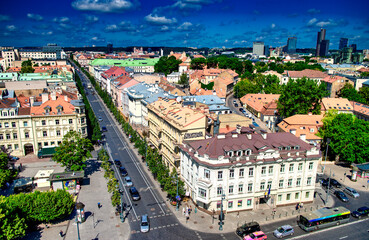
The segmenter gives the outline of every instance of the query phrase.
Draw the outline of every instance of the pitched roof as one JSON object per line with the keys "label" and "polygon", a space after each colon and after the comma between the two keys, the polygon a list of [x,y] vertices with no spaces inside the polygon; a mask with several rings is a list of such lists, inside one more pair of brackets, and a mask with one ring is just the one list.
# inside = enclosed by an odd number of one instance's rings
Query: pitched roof
{"label": "pitched roof", "polygon": [[353,107],[347,98],[323,98],[322,100],[322,104],[325,110],[335,109],[339,111],[347,111],[351,112],[353,111]]}
{"label": "pitched roof", "polygon": [[274,100],[275,101],[279,99],[280,95],[281,94],[247,94],[241,98],[240,101],[243,103],[241,104],[245,104],[256,110],[257,112],[261,112],[263,110],[263,106]]}
{"label": "pitched roof", "polygon": [[328,74],[322,72],[317,70],[305,69],[306,70],[298,71],[287,71],[287,75],[291,78],[300,78],[305,77],[315,79],[320,78],[322,79],[328,76]]}
{"label": "pitched roof", "polygon": [[328,76],[322,79],[322,81],[329,83],[332,83],[337,81],[338,80],[349,80],[345,77],[340,76],[334,75],[335,76],[331,75],[329,76]]}
{"label": "pitched roof", "polygon": [[365,115],[369,117],[369,106],[361,103],[355,102],[350,102],[352,105],[354,109],[354,111],[357,115],[358,113],[364,115]]}
{"label": "pitched roof", "polygon": [[73,114],[75,109],[75,107],[69,102],[64,100],[66,99],[62,96],[57,96],[56,100],[52,100],[50,99],[43,103],[39,106],[32,106],[31,109],[31,114],[34,115],[44,115],[45,113],[45,108],[49,107],[50,108],[49,115],[57,115],[57,107],[61,106],[62,108],[62,112],[65,114]]}
{"label": "pitched roof", "polygon": [[283,121],[277,125],[282,130],[286,132],[291,132],[292,130],[296,131],[296,136],[299,137],[303,134],[305,135],[307,140],[319,140],[322,138],[315,135],[318,133],[319,128],[323,126],[323,121],[322,123],[323,115],[295,115],[290,117],[283,119]]}

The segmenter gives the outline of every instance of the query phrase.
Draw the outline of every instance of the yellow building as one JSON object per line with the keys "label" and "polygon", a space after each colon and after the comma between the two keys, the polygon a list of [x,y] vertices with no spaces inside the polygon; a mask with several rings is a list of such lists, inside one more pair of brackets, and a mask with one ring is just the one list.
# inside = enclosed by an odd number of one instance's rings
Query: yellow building
{"label": "yellow building", "polygon": [[41,97],[21,97],[17,98],[8,96],[0,98],[0,147],[4,147],[8,149],[11,154],[15,156],[23,156],[32,153],[37,154],[38,150],[47,146],[58,146],[62,141],[64,135],[72,130],[82,133],[82,137],[87,137],[87,126],[85,112],[85,106],[82,100],[75,99],[71,99],[66,96],[62,95],[43,93]]}
{"label": "yellow building", "polygon": [[183,140],[194,140],[205,139],[205,131],[207,124],[207,119],[204,113],[187,107],[184,107],[174,99],[159,98],[159,100],[148,105],[147,106],[148,111],[149,139],[150,143],[154,145],[159,151],[165,162],[171,169],[174,167],[179,171],[180,157],[178,145],[182,143]]}

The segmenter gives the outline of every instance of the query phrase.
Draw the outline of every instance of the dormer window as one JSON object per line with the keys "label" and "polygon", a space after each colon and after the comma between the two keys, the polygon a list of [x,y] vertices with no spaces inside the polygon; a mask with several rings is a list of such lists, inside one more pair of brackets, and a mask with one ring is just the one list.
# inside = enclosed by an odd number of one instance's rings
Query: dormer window
{"label": "dormer window", "polygon": [[47,106],[43,109],[45,110],[45,114],[49,114],[51,111],[51,107],[49,106]]}
{"label": "dormer window", "polygon": [[58,114],[62,113],[63,109],[63,106],[59,105],[56,107],[57,111]]}
{"label": "dormer window", "polygon": [[245,155],[247,156],[251,155],[251,150],[249,149],[247,150],[245,150]]}
{"label": "dormer window", "polygon": [[242,156],[242,151],[237,151],[237,156]]}
{"label": "dormer window", "polygon": [[295,149],[300,149],[300,146],[296,145],[298,146],[295,146]]}
{"label": "dormer window", "polygon": [[233,155],[233,151],[228,151],[227,154],[228,156],[232,157]]}

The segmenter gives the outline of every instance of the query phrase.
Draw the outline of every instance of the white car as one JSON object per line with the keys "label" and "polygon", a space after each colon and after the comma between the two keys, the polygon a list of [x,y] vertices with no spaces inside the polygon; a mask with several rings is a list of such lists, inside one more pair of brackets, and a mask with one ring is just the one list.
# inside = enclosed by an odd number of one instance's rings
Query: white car
{"label": "white car", "polygon": [[131,177],[127,176],[128,177],[125,177],[126,186],[131,187],[133,186],[133,181],[132,183]]}

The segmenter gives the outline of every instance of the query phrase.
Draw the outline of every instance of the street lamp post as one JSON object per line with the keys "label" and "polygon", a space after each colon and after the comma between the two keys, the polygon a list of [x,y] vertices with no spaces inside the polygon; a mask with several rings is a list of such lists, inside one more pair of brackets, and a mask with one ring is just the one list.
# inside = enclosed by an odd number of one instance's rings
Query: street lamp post
{"label": "street lamp post", "polygon": [[322,171],[323,175],[324,174],[325,166],[327,158],[328,148],[329,144],[331,139],[329,138],[328,137],[326,141],[327,145],[326,150],[324,163]]}
{"label": "street lamp post", "polygon": [[75,221],[76,219],[77,228],[78,240],[80,240],[79,226],[78,216],[76,216],[76,217]]}
{"label": "street lamp post", "polygon": [[179,198],[180,198],[178,194],[179,194],[178,191],[179,190],[178,187],[178,175],[177,173],[176,183],[177,187],[176,196],[176,211],[179,211]]}
{"label": "street lamp post", "polygon": [[219,225],[219,230],[223,230],[223,223],[224,225],[223,221],[224,219],[223,204],[223,200],[225,199],[225,195],[223,194],[222,193],[221,202],[221,211],[219,217],[219,222],[220,220]]}
{"label": "street lamp post", "polygon": [[330,168],[330,173],[328,181],[327,191],[326,193],[326,197],[325,206],[327,203],[329,194],[330,184],[331,174],[331,170]]}

